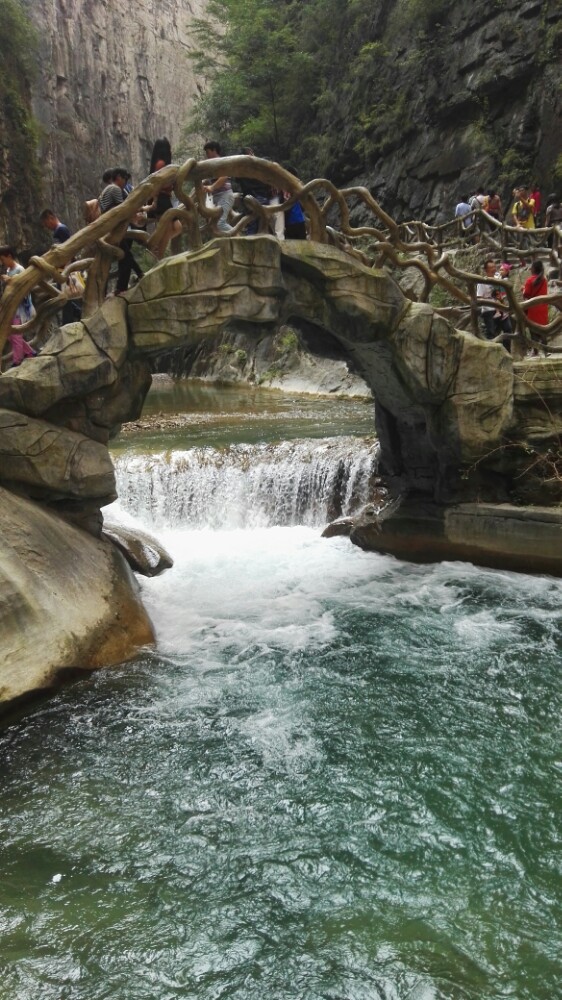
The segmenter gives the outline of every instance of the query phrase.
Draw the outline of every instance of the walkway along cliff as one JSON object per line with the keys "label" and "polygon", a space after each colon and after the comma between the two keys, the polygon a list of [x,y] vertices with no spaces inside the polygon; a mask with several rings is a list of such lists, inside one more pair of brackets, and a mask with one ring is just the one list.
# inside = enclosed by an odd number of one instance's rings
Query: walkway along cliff
{"label": "walkway along cliff", "polygon": [[[151,380],[151,363],[161,353],[220,335],[233,320],[249,331],[303,321],[338,341],[375,396],[375,423],[381,450],[380,469],[392,499],[385,513],[368,506],[351,526],[351,540],[362,547],[417,560],[466,559],[485,565],[562,575],[562,357],[515,361],[501,345],[460,329],[427,302],[408,299],[392,277],[351,245],[359,233],[349,226],[348,201],[361,197],[377,223],[367,231],[378,266],[390,259],[405,266],[409,255],[429,291],[436,283],[455,291],[460,307],[470,314],[471,295],[454,282],[455,266],[429,240],[404,243],[403,233],[362,188],[338,193],[326,180],[304,185],[276,165],[245,156],[166,167],[134,190],[128,201],[31,264],[10,286],[0,308],[0,341],[4,343],[16,303],[38,284],[46,293],[35,324],[57,309],[69,268],[88,270],[83,320],[60,328],[37,356],[0,377],[0,478],[6,508],[14,504],[14,519],[22,526],[38,523],[34,543],[23,547],[12,528],[10,564],[3,566],[3,587],[12,587],[3,611],[3,651],[11,672],[0,698],[17,697],[19,664],[36,658],[35,680],[27,688],[47,685],[60,669],[115,662],[151,639],[150,625],[139,606],[126,565],[102,534],[101,509],[115,498],[115,477],[107,445],[122,423],[139,417]],[[239,236],[250,217],[242,217],[230,237],[201,242],[205,234],[212,236],[218,209],[206,208],[201,183],[204,176],[256,176],[285,188],[302,201],[310,220],[311,240],[280,242],[270,235]],[[103,300],[108,270],[130,218],[154,191],[173,182],[182,206],[169,211],[183,222],[192,249],[159,262],[126,295]],[[16,643],[14,633],[23,616],[27,572],[34,563],[41,568],[42,582],[35,587],[45,621],[55,610],[40,594],[50,586],[49,558],[37,539],[42,533],[56,550],[57,535],[85,551],[82,564],[71,557],[57,571],[57,587],[68,604],[67,581],[75,588],[71,600],[78,604],[90,585],[87,553],[102,561],[99,606],[79,632],[64,617],[48,650],[26,631]],[[248,201],[263,232],[275,210]],[[521,306],[519,339],[534,334]],[[92,653],[92,636],[97,630],[109,637]],[[339,228],[326,223],[339,211]],[[147,242],[158,243],[158,231]]]}

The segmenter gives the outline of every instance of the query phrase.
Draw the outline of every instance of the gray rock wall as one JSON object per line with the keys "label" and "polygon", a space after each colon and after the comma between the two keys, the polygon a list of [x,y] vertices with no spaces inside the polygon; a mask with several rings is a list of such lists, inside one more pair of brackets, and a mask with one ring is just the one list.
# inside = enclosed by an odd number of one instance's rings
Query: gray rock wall
{"label": "gray rock wall", "polygon": [[[374,8],[370,36],[363,41],[372,43],[372,59],[363,79],[342,88],[337,105],[338,122],[333,113],[318,122],[319,132],[342,137],[334,145],[333,170],[338,181],[366,184],[386,209],[398,219],[417,217],[429,222],[444,221],[451,217],[460,192],[473,190],[479,185],[497,187],[505,198],[516,183],[538,181],[545,195],[561,186],[552,169],[562,151],[562,90],[560,86],[560,52],[562,41],[561,0],[476,0],[469,4],[454,0],[407,4],[404,0],[383,0]],[[397,26],[395,19],[398,11],[410,11],[410,20]],[[356,124],[365,111],[363,127]]]}
{"label": "gray rock wall", "polygon": [[[330,166],[320,170],[338,183],[364,183],[396,218],[417,216],[432,222],[451,217],[460,189],[494,185],[506,196],[515,182],[538,179],[545,194],[557,185],[552,168],[562,150],[562,92],[560,88],[561,0],[476,0],[468,5],[457,0],[408,5],[402,0],[380,0],[374,7],[367,47],[374,42],[372,61],[361,78],[349,79],[351,51],[342,43],[342,63],[333,67],[334,78],[327,87],[337,96],[315,120],[315,132],[328,138]],[[167,133],[175,150],[198,84],[188,54],[193,43],[189,31],[194,18],[205,16],[206,0],[22,0],[40,33],[40,59],[32,106],[42,129],[41,165],[44,176],[43,204],[51,204],[73,228],[81,221],[81,202],[99,192],[102,170],[119,162],[130,166],[137,181],[146,175],[153,138]],[[9,238],[17,238],[35,211],[28,193],[19,190],[15,204],[7,207],[5,217],[14,219]],[[401,8],[413,12],[406,24],[394,30],[392,19]],[[428,12],[434,8],[443,10],[432,19]]]}
{"label": "gray rock wall", "polygon": [[137,0],[133,3],[122,0],[22,0],[40,34],[40,67],[33,99],[34,112],[42,128],[41,162],[44,173],[44,198],[73,229],[81,220],[81,202],[100,193],[101,175],[108,166],[129,165],[137,182],[147,175],[153,139],[165,134],[176,148],[197,84],[188,55],[192,45],[189,30],[194,18],[204,14],[205,0]]}

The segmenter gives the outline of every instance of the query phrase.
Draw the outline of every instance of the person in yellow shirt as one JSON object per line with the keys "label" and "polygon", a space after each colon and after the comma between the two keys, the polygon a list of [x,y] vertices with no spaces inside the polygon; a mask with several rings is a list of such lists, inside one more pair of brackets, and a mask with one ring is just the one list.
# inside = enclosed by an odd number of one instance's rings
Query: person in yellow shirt
{"label": "person in yellow shirt", "polygon": [[534,199],[530,197],[526,188],[519,188],[517,192],[517,198],[514,204],[513,209],[514,224],[517,228],[524,229],[535,229],[535,224],[534,216],[535,208],[535,203]]}

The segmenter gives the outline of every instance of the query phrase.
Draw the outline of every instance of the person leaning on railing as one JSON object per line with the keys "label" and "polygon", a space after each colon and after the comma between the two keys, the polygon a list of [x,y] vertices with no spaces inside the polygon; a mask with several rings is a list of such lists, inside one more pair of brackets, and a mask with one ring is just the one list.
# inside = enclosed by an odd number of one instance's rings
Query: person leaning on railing
{"label": "person leaning on railing", "polygon": [[[256,200],[260,205],[269,205],[273,195],[273,191],[272,187],[264,182],[254,178],[245,178],[241,177],[235,179],[241,193],[242,197],[250,196]],[[244,233],[248,236],[257,234],[259,227],[257,219],[253,219],[247,226]],[[254,157],[255,153],[251,147],[244,147],[240,150],[242,155]],[[243,211],[245,215],[249,214],[248,209],[243,205]]]}
{"label": "person leaning on railing", "polygon": [[[102,215],[124,202],[126,196],[124,189],[130,177],[130,173],[124,168],[115,168],[112,172],[111,182],[104,188],[99,197],[100,208]],[[131,250],[131,240],[123,239],[119,245],[123,253],[123,257],[118,261],[117,279],[115,291],[118,296],[127,290],[134,263]]]}
{"label": "person leaning on railing", "polygon": [[[162,188],[151,202],[143,208],[146,217],[139,227],[136,221],[136,216],[133,220],[134,227],[146,229],[146,221],[152,220],[157,225],[164,214],[174,207],[173,184]],[[150,174],[157,172],[172,163],[172,153],[170,143],[166,136],[155,140],[152,151],[150,165]],[[152,247],[152,251],[159,260],[163,257],[169,242],[182,233],[182,225],[178,219],[173,219],[164,228],[159,238],[158,244]],[[139,219],[142,213],[138,213]]]}
{"label": "person leaning on railing", "polygon": [[[228,223],[228,217],[233,207],[235,199],[230,178],[226,176],[220,176],[214,180],[208,179],[203,185],[203,191],[212,196],[214,205],[221,208],[222,212],[217,224],[217,228],[220,232],[227,233],[231,232],[233,227]],[[207,159],[212,159],[222,157],[222,150],[220,144],[215,141],[208,141],[204,147],[205,155]]]}
{"label": "person leaning on railing", "polygon": [[[491,301],[502,303],[505,299],[505,294],[501,288],[490,283],[484,281],[478,283],[476,289],[477,300],[486,300],[480,305],[479,312],[486,334],[487,339],[493,340],[501,333],[507,334],[505,338],[502,342],[508,351],[510,348],[510,337],[507,336],[512,334],[512,328],[509,314],[489,303]],[[484,276],[488,278],[498,278],[506,276],[498,271],[493,260],[486,260],[484,267]]]}
{"label": "person leaning on railing", "polygon": [[[296,201],[294,205],[284,211],[284,235],[286,239],[307,240],[307,235],[306,218],[300,201]],[[298,173],[292,166],[286,165],[285,169],[294,176],[300,179]],[[283,201],[289,201],[292,196],[288,190],[282,193]]]}

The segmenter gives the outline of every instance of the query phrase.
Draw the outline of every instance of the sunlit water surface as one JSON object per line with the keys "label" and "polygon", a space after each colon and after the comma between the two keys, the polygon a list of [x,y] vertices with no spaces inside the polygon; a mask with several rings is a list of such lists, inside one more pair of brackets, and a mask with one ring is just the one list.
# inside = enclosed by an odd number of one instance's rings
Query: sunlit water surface
{"label": "sunlit water surface", "polygon": [[419,567],[359,551],[344,538],[322,539],[317,528],[298,527],[189,531],[176,526],[156,531],[176,559],[173,570],[141,585],[158,633],[158,648],[125,667],[88,677],[34,707],[0,734],[1,773],[0,996],[3,1000],[223,1000],[504,1000],[551,1000],[560,995],[562,940],[560,924],[560,690],[562,581],[482,570],[456,563]]}

